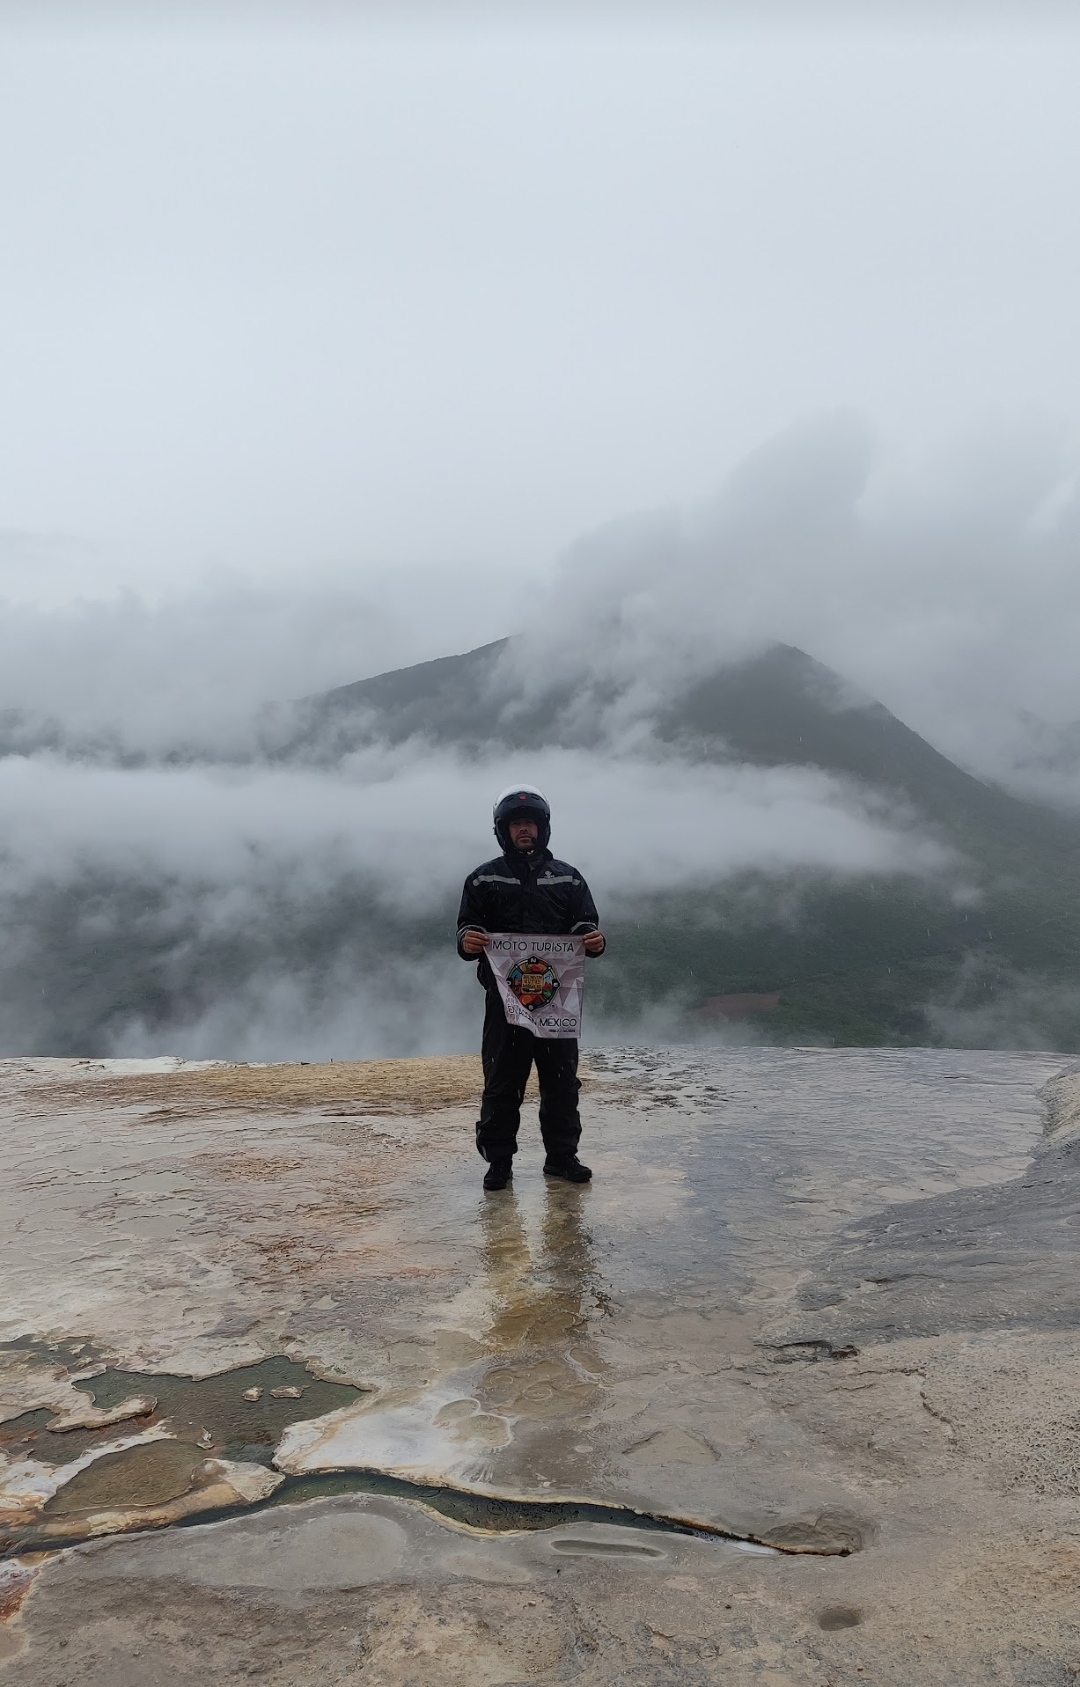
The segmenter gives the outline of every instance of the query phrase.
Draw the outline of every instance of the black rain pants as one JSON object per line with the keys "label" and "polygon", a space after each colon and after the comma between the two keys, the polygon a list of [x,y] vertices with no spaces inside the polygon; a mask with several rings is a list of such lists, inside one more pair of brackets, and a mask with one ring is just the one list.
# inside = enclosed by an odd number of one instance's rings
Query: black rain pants
{"label": "black rain pants", "polygon": [[581,1132],[578,1102],[580,1083],[577,1077],[578,1049],[577,1040],[541,1038],[526,1030],[508,1025],[497,991],[486,990],[486,1007],[482,1041],[484,1088],[476,1136],[478,1151],[488,1161],[512,1157],[516,1151],[521,1107],[530,1071],[535,1061],[540,1092],[539,1122],[546,1153],[550,1159],[565,1159],[575,1155]]}

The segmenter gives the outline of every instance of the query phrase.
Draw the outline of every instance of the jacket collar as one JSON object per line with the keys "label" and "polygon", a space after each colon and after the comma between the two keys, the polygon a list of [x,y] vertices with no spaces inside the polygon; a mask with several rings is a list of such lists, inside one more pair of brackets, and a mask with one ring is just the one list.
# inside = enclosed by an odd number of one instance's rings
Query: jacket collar
{"label": "jacket collar", "polygon": [[546,847],[527,856],[518,851],[504,852],[503,859],[518,878],[525,880],[530,874],[534,873],[553,859],[552,851]]}

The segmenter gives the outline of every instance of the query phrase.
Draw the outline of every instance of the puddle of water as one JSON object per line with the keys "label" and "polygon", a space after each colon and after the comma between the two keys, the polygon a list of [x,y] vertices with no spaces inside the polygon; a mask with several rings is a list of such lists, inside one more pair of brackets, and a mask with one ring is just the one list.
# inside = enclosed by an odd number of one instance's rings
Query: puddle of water
{"label": "puddle of water", "polygon": [[52,1343],[33,1336],[24,1335],[0,1344],[0,1352],[21,1356],[31,1365],[39,1364],[52,1370],[58,1368],[69,1372],[82,1371],[96,1364],[105,1364],[106,1356],[90,1338],[74,1336]]}
{"label": "puddle of water", "polygon": [[332,1495],[362,1493],[408,1499],[460,1526],[487,1532],[533,1532],[591,1523],[705,1539],[731,1539],[723,1531],[697,1528],[663,1516],[637,1512],[625,1507],[581,1501],[530,1500],[496,1497],[454,1488],[418,1483],[372,1470],[350,1470],[290,1478],[264,1503],[268,1506],[288,1505]]}
{"label": "puddle of water", "polygon": [[[43,1408],[0,1424],[0,1450],[11,1458],[30,1457],[46,1464],[66,1464],[126,1433],[135,1433],[168,1420],[169,1433],[182,1442],[197,1444],[200,1459],[210,1456],[241,1462],[268,1465],[284,1430],[293,1422],[318,1417],[354,1403],[365,1391],[348,1384],[324,1381],[314,1376],[300,1363],[280,1355],[204,1379],[110,1368],[78,1385],[99,1408],[110,1409],[134,1394],[155,1395],[158,1405],[152,1414],[101,1429],[51,1432],[46,1425],[58,1414]],[[114,1503],[145,1503],[120,1497]],[[258,1399],[244,1398],[258,1389]]]}
{"label": "puddle of water", "polygon": [[165,1505],[190,1490],[194,1471],[206,1456],[192,1443],[162,1439],[103,1455],[62,1485],[45,1504],[43,1510],[47,1517],[81,1516],[91,1512]]}
{"label": "puddle of water", "polygon": [[[167,1422],[171,1436],[104,1454],[62,1486],[43,1507],[46,1517],[76,1519],[97,1510],[161,1506],[189,1491],[195,1469],[209,1456],[267,1466],[286,1426],[351,1405],[364,1391],[355,1386],[319,1380],[297,1362],[280,1356],[203,1379],[109,1368],[79,1385],[98,1408],[110,1409],[135,1393],[152,1393],[159,1401],[154,1413],[132,1421],[132,1431]],[[537,1531],[589,1523],[615,1524],[640,1530],[713,1536],[669,1519],[638,1514],[623,1507],[582,1502],[506,1499],[392,1477],[376,1470],[350,1469],[289,1478],[264,1504],[291,1504],[332,1495],[363,1493],[410,1499],[457,1525],[486,1532]],[[67,1463],[115,1438],[126,1426],[54,1433],[46,1427],[55,1412],[43,1408],[0,1425],[0,1451],[53,1464]],[[551,1384],[541,1365],[536,1376],[514,1376],[515,1386]],[[90,1359],[90,1348],[74,1343],[70,1368]],[[209,1521],[218,1514],[206,1512],[179,1527]],[[21,1530],[17,1550],[26,1551],[32,1542]],[[56,1351],[35,1343],[51,1361],[56,1361]]]}
{"label": "puddle of water", "polygon": [[[535,1532],[592,1524],[613,1525],[636,1532],[724,1542],[773,1556],[774,1549],[746,1542],[719,1529],[693,1526],[671,1518],[593,1502],[510,1499],[409,1481],[374,1470],[354,1469],[287,1478],[272,1495],[246,1505],[208,1510],[176,1519],[169,1528],[199,1527],[234,1516],[336,1496],[366,1494],[409,1500],[452,1524],[489,1534]],[[47,1502],[43,1511],[51,1520],[72,1519],[72,1541],[86,1538],[77,1523],[93,1511],[163,1505],[187,1492],[204,1454],[189,1443],[160,1440],[108,1453],[79,1473]],[[32,1527],[15,1531],[8,1541],[0,1542],[0,1559],[36,1552],[50,1554],[62,1550],[68,1541],[36,1536]],[[563,1537],[553,1548],[567,1554],[588,1552],[664,1557],[651,1547]],[[125,1536],[143,1531],[126,1527]]]}
{"label": "puddle of water", "polygon": [[660,1549],[631,1543],[569,1537],[562,1537],[551,1542],[551,1549],[557,1553],[575,1556],[587,1555],[662,1558],[666,1556]]}

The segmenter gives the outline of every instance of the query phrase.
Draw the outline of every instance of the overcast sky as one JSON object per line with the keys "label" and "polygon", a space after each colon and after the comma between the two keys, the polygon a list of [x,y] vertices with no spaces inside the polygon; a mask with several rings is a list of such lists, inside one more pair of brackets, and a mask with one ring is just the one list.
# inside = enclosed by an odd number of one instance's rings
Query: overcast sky
{"label": "overcast sky", "polygon": [[[1080,719],[1080,328],[1080,15],[1072,5],[716,0],[711,5],[330,3],[0,0],[0,706],[60,720],[74,749],[0,761],[0,1046],[63,1048],[97,1010],[63,993],[98,987],[98,936],[134,943],[132,888],[147,884],[148,950],[172,965],[181,1008],[223,941],[304,921],[356,880],[389,905],[430,912],[489,843],[486,805],[510,777],[550,784],[561,848],[582,853],[600,895],[742,872],[917,875],[964,893],[964,867],[896,805],[813,769],[691,769],[615,733],[603,753],[544,752],[530,766],[379,749],[336,770],[170,766],[170,746],[194,746],[208,763],[247,740],[256,707],[532,627],[540,679],[565,662],[632,678],[642,695],[777,637],[833,665],[966,765],[1080,802],[1080,759],[1031,773],[1032,743],[1057,756],[1056,726]],[[304,996],[286,945],[193,1028],[134,1025],[127,1052],[370,1052],[398,1046],[411,983],[340,963],[340,1023]],[[157,766],[84,766],[78,745],[113,724],[117,756],[164,752]],[[444,830],[441,879],[417,847],[415,812],[434,797]],[[53,940],[78,907],[94,965],[68,967]],[[635,815],[621,854],[604,830],[615,801]],[[424,1029],[419,1046],[460,1046],[458,1019]]]}
{"label": "overcast sky", "polygon": [[[163,6],[132,14],[9,4],[0,6],[0,501],[9,594],[60,600],[126,579],[149,593],[193,583],[220,567],[261,580],[402,580],[413,567],[453,572],[482,638],[504,630],[508,595],[579,533],[624,511],[707,498],[743,453],[803,416],[848,405],[867,417],[887,449],[911,459],[963,435],[1027,426],[1071,432],[1077,423],[1080,131],[1080,36],[1064,10],[947,7],[869,26],[840,10],[731,9],[589,8],[520,23],[521,9],[449,10],[364,11],[350,25],[331,9],[232,10],[213,24]],[[406,585],[429,651],[444,611]]]}

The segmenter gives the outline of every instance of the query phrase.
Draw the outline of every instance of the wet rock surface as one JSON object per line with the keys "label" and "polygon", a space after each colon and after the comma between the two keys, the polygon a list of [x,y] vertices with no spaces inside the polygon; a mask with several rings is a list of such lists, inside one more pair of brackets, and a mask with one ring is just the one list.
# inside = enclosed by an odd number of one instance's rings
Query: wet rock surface
{"label": "wet rock surface", "polygon": [[[356,1401],[362,1389],[312,1376],[301,1363],[280,1356],[201,1379],[158,1373],[153,1376],[155,1395],[132,1396],[126,1390],[148,1379],[142,1374],[112,1366],[78,1382],[77,1405],[56,1416],[47,1407],[0,1422],[0,1454],[33,1458],[51,1464],[62,1464],[105,1445],[104,1431],[136,1421],[148,1429],[167,1423],[169,1434],[203,1449],[212,1447],[224,1457],[269,1464],[285,1427],[296,1419],[324,1414]],[[48,1366],[48,1349],[40,1355]]]}
{"label": "wet rock surface", "polygon": [[[592,1187],[544,1184],[535,1125],[526,1126],[513,1189],[483,1197],[463,1062],[303,1069],[29,1061],[0,1063],[0,1528],[11,1552],[0,1578],[0,1664],[11,1683],[215,1681],[422,1683],[440,1681],[1065,1682],[1080,1661],[1080,1441],[1073,1404],[1080,1382],[1074,1154],[1080,1087],[1056,1057],[915,1051],[627,1050],[592,1055],[584,1105]],[[366,1472],[385,1489],[333,1493]],[[646,1528],[649,1516],[712,1534]],[[42,1558],[28,1546],[85,1540]]]}
{"label": "wet rock surface", "polygon": [[1080,1281],[1075,1268],[1080,1252],[1080,1140],[1046,1148],[1021,1177],[999,1187],[962,1191],[917,1202],[900,1203],[847,1230],[797,1298],[811,1316],[789,1326],[795,1340],[800,1327],[835,1346],[895,1339],[899,1336],[932,1336],[953,1328],[979,1331],[1036,1328],[1069,1331],[1080,1328]]}

